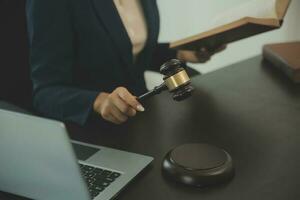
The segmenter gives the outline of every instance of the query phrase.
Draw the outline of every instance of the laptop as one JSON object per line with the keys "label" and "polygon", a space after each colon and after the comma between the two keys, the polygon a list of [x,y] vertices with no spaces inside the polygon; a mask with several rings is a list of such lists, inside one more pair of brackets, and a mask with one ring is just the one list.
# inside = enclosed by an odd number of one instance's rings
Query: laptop
{"label": "laptop", "polygon": [[108,200],[114,197],[136,176],[154,159],[151,157],[118,150],[110,148],[88,144],[76,141],[71,141],[68,136],[67,131],[63,123],[56,121],[4,110],[0,110],[0,190],[6,192],[33,199],[46,200]]}

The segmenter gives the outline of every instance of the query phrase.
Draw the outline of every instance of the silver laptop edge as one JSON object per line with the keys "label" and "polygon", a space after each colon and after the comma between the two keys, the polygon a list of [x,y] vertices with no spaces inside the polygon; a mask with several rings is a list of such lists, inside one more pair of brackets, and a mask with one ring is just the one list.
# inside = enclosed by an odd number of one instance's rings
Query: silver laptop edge
{"label": "silver laptop edge", "polygon": [[119,179],[111,184],[110,187],[106,188],[101,194],[94,199],[98,200],[111,199],[127,184],[140,172],[149,164],[152,162],[153,158],[147,156],[114,149],[96,145],[88,144],[72,140],[72,143],[79,144],[96,148],[100,148],[101,153],[97,153],[92,156],[84,161],[81,160],[78,162],[92,166],[99,167],[110,170],[118,172],[122,174]]}
{"label": "silver laptop edge", "polygon": [[0,157],[1,161],[0,174],[0,190],[34,199],[77,200],[87,200],[91,199],[87,189],[87,186],[78,166],[78,161],[73,150],[72,145],[83,146],[100,150],[85,159],[79,160],[79,163],[110,170],[121,173],[121,176],[117,179],[95,198],[95,200],[107,200],[113,198],[117,194],[141,171],[154,159],[146,156],[105,147],[74,141],[70,141],[65,127],[63,123],[53,120],[8,111],[0,109]]}

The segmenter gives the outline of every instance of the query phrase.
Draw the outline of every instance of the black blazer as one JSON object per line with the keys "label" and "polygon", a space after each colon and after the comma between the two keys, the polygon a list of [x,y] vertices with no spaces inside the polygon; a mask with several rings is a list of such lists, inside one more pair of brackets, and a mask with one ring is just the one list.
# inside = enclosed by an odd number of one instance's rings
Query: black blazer
{"label": "black blazer", "polygon": [[27,0],[27,19],[30,44],[31,76],[33,82],[34,98],[34,106],[38,112],[45,116],[65,121],[72,121],[81,124],[85,124],[91,115],[93,103],[99,92],[110,92],[119,86],[127,87],[133,94],[138,95],[146,91],[143,72],[147,69],[158,68],[165,61],[176,56],[176,52],[169,50],[167,44],[157,44],[159,29],[159,15],[156,0],[141,0],[148,28],[148,39],[145,47],[135,63],[133,62],[132,45],[119,15],[112,0]]}

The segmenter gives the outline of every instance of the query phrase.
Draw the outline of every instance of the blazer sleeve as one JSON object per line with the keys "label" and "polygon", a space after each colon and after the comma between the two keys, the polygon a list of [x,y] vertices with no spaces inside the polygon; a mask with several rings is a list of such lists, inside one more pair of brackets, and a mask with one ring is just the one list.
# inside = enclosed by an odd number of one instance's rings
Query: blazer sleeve
{"label": "blazer sleeve", "polygon": [[74,62],[73,37],[71,18],[71,12],[69,4],[69,0],[27,0],[26,11],[27,9],[27,17],[30,46],[31,78],[33,83],[34,101],[34,107],[39,113],[48,117],[64,121],[71,121],[83,125],[86,123],[93,109],[93,103],[99,92],[86,90],[75,86],[72,79],[72,70]]}
{"label": "blazer sleeve", "polygon": [[[151,70],[155,71],[159,71],[160,66],[166,62],[171,59],[176,59],[177,57],[177,50],[170,49],[169,47],[169,43],[159,43],[153,53],[152,56]],[[186,70],[190,77],[196,76],[201,74],[200,72],[188,66],[186,62],[183,62],[183,64],[186,68]]]}
{"label": "blazer sleeve", "polygon": [[171,59],[173,59],[177,57],[177,50],[170,49],[169,47],[169,43],[158,43],[154,49],[154,50],[152,54],[151,65],[151,70],[158,71],[160,66],[167,61]]}

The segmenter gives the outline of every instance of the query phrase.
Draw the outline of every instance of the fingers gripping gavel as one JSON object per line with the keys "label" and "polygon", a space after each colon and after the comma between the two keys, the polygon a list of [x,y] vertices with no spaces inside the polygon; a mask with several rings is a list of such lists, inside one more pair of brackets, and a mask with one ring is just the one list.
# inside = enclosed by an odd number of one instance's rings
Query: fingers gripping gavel
{"label": "fingers gripping gavel", "polygon": [[140,102],[150,97],[160,93],[165,90],[167,90],[173,94],[173,99],[177,101],[180,101],[185,99],[191,96],[191,92],[193,91],[193,87],[190,85],[191,81],[186,71],[185,72],[185,67],[182,62],[176,59],[172,59],[161,66],[160,71],[160,73],[164,75],[163,79],[164,81],[161,85],[154,87],[154,89],[142,95],[137,98]]}
{"label": "fingers gripping gavel", "polygon": [[102,116],[102,118],[113,123],[118,124],[124,123],[129,117],[133,117],[139,112],[143,112],[144,108],[140,102],[165,90],[169,90],[173,95],[173,99],[177,101],[183,100],[190,96],[193,89],[190,85],[191,81],[186,72],[183,64],[178,60],[173,59],[161,66],[160,71],[164,76],[163,78],[164,82],[160,85],[156,87],[152,90],[144,94],[137,98],[130,93],[126,88],[122,87],[116,88],[113,92],[109,93],[103,92],[99,94],[94,102],[93,107],[94,111]]}

